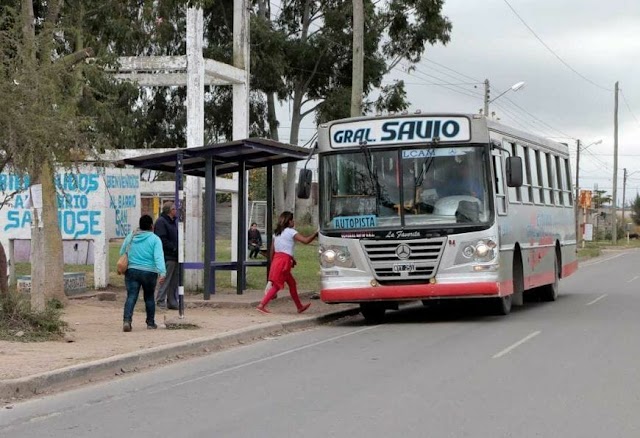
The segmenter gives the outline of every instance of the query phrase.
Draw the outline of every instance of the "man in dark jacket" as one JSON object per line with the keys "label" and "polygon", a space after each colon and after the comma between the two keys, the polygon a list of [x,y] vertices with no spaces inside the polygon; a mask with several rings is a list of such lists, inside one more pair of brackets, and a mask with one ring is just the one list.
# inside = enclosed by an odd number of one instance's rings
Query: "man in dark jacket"
{"label": "man in dark jacket", "polygon": [[179,276],[178,267],[178,230],[176,220],[176,209],[173,202],[168,201],[163,204],[161,216],[156,221],[154,228],[154,232],[161,239],[167,273],[164,283],[160,285],[157,294],[156,302],[158,307],[173,309],[178,309],[178,305],[177,292]]}

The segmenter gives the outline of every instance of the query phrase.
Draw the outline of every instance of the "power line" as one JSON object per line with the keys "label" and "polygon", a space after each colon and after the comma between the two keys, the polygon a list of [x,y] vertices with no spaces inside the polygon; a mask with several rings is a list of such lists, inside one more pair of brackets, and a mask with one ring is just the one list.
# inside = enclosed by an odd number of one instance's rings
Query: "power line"
{"label": "power line", "polygon": [[631,108],[622,90],[620,88],[620,93],[622,96],[626,106],[629,111],[637,124],[640,126],[640,123],[631,109]]}
{"label": "power line", "polygon": [[602,86],[594,82],[574,69],[573,67],[566,62],[552,49],[546,44],[526,22],[509,3],[508,0],[503,0],[515,15],[543,46],[551,53],[564,65],[571,70],[571,71],[584,80],[600,89],[611,92],[613,90]]}

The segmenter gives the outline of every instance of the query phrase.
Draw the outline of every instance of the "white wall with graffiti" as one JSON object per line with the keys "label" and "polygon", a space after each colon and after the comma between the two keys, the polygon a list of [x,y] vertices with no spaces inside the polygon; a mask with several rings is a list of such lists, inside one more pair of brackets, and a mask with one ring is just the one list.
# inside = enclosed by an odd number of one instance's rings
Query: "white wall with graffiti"
{"label": "white wall with graffiti", "polygon": [[[63,240],[65,263],[94,265],[94,283],[96,288],[107,287],[109,272],[109,240],[123,237],[137,227],[140,214],[140,171],[136,169],[105,168],[90,166],[82,166],[71,170],[59,168],[56,173],[55,178],[58,195],[58,218]],[[10,170],[5,170],[0,176],[0,204],[6,201],[0,210],[0,241],[7,250],[12,243],[14,259],[9,263],[29,261],[32,211],[39,201],[31,199],[32,193],[36,199],[35,191],[29,190],[30,182],[28,177],[21,177]]]}

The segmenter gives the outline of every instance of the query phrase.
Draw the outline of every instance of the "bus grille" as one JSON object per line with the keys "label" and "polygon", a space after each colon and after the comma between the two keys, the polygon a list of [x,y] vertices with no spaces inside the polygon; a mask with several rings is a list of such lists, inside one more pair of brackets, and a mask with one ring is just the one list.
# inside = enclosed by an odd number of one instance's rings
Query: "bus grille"
{"label": "bus grille", "polygon": [[[362,246],[375,275],[376,279],[382,282],[387,281],[410,280],[424,280],[432,278],[436,273],[446,240],[446,238],[436,238],[431,239],[408,241],[362,241]],[[400,245],[407,245],[410,250],[410,256],[402,260],[396,253]],[[413,271],[400,271],[394,270],[394,265],[412,265]]]}

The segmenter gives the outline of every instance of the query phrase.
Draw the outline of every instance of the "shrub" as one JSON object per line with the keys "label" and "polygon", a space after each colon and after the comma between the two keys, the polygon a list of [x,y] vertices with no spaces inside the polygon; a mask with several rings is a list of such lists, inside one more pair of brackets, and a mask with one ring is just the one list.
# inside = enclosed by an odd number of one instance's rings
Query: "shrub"
{"label": "shrub", "polygon": [[[29,296],[14,292],[10,292],[0,298],[0,339],[25,342],[55,340],[63,337],[67,323],[61,319],[63,305],[60,301],[55,299],[49,300],[43,312],[36,312],[31,309]],[[22,336],[15,336],[21,332]]]}

